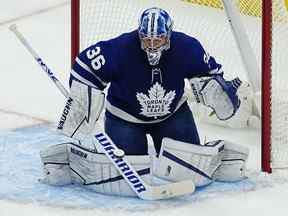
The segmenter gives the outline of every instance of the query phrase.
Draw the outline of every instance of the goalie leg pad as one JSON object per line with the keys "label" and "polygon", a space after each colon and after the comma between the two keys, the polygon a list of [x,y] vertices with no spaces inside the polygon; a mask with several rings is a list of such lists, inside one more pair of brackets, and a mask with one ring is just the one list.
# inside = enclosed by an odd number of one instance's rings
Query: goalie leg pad
{"label": "goalie leg pad", "polygon": [[213,180],[212,174],[214,173],[216,169],[220,166],[222,157],[221,151],[223,151],[224,145],[222,141],[217,141],[209,143],[205,146],[197,145],[192,144],[174,140],[169,138],[164,138],[162,144],[157,166],[154,174],[159,177],[171,181],[178,181],[190,179],[194,181],[195,186],[204,186],[210,184]]}
{"label": "goalie leg pad", "polygon": [[[74,182],[85,186],[92,190],[100,193],[112,195],[127,196],[137,196],[135,192],[131,188],[126,181],[117,170],[113,164],[104,154],[100,154],[76,145],[70,144],[68,147],[68,153],[69,157],[72,180]],[[143,180],[146,181],[150,180],[150,164],[151,164],[149,156],[125,156],[138,173],[138,174],[142,176]]]}
{"label": "goalie leg pad", "polygon": [[246,162],[248,158],[249,153],[249,149],[243,146],[226,141],[224,141],[224,151],[222,152],[223,156],[221,165],[218,168],[215,172],[213,176],[213,178],[217,181],[233,182],[242,180],[246,178],[245,174],[246,170]]}
{"label": "goalie leg pad", "polygon": [[57,144],[59,145],[54,145],[40,151],[40,157],[43,165],[44,177],[43,179],[40,179],[41,182],[52,185],[59,185],[57,186],[66,185],[72,183],[68,158],[67,149],[67,145],[65,144]]}
{"label": "goalie leg pad", "polygon": [[[52,185],[60,186],[73,183],[82,185],[94,191],[105,194],[124,196],[137,196],[109,159],[103,154],[73,143],[65,143],[51,146],[41,151],[40,154],[43,165],[44,173],[44,178],[41,182]],[[133,167],[143,179],[143,180],[147,182],[151,180],[150,169],[151,164],[149,156],[125,156]],[[126,166],[122,166],[124,171]]]}

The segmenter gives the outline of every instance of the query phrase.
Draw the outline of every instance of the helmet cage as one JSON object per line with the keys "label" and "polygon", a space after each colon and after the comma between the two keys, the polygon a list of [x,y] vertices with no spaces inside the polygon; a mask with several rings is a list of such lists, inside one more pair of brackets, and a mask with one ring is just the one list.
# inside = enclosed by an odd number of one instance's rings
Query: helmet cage
{"label": "helmet cage", "polygon": [[167,34],[164,34],[156,36],[151,36],[139,33],[139,35],[141,43],[141,48],[146,51],[146,50],[151,51],[155,51],[159,49],[162,51],[163,50],[169,49],[170,45],[170,42],[168,37]]}

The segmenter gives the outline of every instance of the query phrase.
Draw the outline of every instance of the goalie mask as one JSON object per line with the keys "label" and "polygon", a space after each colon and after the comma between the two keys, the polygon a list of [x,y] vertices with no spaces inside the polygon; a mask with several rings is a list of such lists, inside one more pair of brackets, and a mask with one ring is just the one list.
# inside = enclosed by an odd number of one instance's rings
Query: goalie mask
{"label": "goalie mask", "polygon": [[170,39],[172,28],[173,23],[168,13],[162,9],[154,7],[145,10],[140,17],[138,31],[141,44],[141,48],[147,53],[148,60],[151,65],[157,65],[161,57],[163,51],[170,49]]}

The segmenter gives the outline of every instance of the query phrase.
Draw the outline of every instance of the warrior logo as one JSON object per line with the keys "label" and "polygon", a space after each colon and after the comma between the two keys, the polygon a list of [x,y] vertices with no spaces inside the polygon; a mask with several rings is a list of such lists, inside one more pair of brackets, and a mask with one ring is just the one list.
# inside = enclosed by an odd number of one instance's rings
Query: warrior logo
{"label": "warrior logo", "polygon": [[141,114],[147,117],[152,117],[163,116],[168,114],[171,113],[169,110],[172,102],[176,95],[175,91],[171,91],[166,94],[165,95],[165,90],[157,81],[148,91],[148,95],[141,93],[137,93],[136,95],[137,99],[142,107],[141,110],[140,114]]}

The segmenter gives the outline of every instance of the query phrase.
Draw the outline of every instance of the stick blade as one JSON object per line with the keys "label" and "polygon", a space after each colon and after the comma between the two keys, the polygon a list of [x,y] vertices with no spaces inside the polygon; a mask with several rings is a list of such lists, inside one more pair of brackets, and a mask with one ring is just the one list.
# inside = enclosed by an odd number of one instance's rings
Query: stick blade
{"label": "stick blade", "polygon": [[152,200],[167,199],[175,197],[184,195],[191,194],[195,191],[195,186],[192,180],[187,180],[183,181],[157,186],[151,186],[147,192],[141,195],[141,198],[147,200]]}

